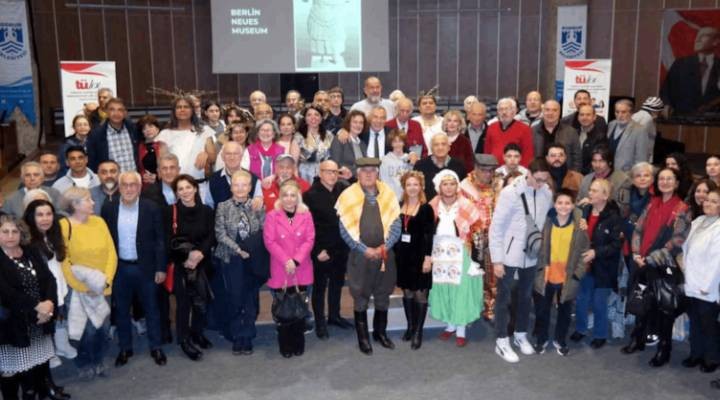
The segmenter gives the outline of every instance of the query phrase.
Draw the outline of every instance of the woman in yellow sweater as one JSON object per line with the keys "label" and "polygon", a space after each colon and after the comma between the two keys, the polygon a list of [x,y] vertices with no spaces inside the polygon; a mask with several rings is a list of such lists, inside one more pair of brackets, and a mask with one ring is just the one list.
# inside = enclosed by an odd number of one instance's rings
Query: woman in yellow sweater
{"label": "woman in yellow sweater", "polygon": [[104,220],[92,214],[94,203],[88,190],[83,188],[71,187],[63,195],[63,205],[69,217],[59,221],[66,248],[66,256],[62,264],[63,272],[68,284],[73,292],[70,302],[68,319],[71,339],[79,340],[77,356],[75,360],[82,379],[91,379],[96,376],[104,376],[107,371],[102,361],[107,350],[106,341],[108,324],[109,310],[105,297],[111,295],[112,283],[117,266],[117,256],[112,238]]}

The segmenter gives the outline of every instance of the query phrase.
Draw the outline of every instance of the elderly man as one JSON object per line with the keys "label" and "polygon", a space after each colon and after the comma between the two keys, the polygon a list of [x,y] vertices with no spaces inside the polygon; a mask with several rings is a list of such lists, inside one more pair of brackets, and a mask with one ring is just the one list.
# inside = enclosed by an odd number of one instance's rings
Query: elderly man
{"label": "elderly man", "polygon": [[622,99],[615,102],[615,120],[611,121],[608,127],[608,138],[610,150],[614,155],[614,167],[626,173],[628,173],[634,164],[641,161],[648,161],[648,137],[645,128],[632,120],[632,114],[633,104],[630,100]]}
{"label": "elderly man", "polygon": [[97,95],[98,103],[96,104],[91,103],[85,105],[85,110],[92,127],[96,127],[104,123],[106,118],[107,118],[106,109],[107,102],[114,97],[113,91],[107,87],[98,89]]}
{"label": "elderly man", "polygon": [[481,217],[471,226],[472,238],[472,259],[481,265],[485,272],[483,286],[483,297],[484,305],[482,313],[483,318],[491,322],[494,318],[494,307],[496,295],[496,280],[492,270],[492,264],[490,260],[488,245],[488,232],[497,195],[495,189],[494,172],[498,165],[498,161],[494,156],[487,154],[475,154],[474,159],[474,170],[460,182],[460,194],[473,203],[475,207],[481,211]]}
{"label": "elderly man", "polygon": [[115,161],[109,160],[100,163],[98,169],[98,177],[101,184],[89,190],[94,203],[94,211],[95,215],[100,215],[103,206],[106,202],[111,203],[117,202],[118,198],[118,188],[119,166]]}
{"label": "elderly man", "polygon": [[387,116],[385,108],[381,106],[374,106],[368,115],[369,124],[369,128],[367,132],[360,135],[360,140],[364,142],[367,146],[367,156],[371,158],[382,158],[387,153],[391,151],[390,145],[387,141],[387,133],[385,128],[386,116]]}
{"label": "elderly man", "polygon": [[527,167],[534,156],[532,132],[529,126],[514,119],[517,112],[516,103],[512,98],[503,98],[498,101],[497,108],[497,114],[498,122],[490,125],[487,130],[484,152],[493,155],[498,159],[502,158],[505,146],[509,143],[516,143],[521,149],[522,156],[521,165]]}
{"label": "elderly man", "polygon": [[88,161],[85,149],[81,146],[71,146],[66,151],[65,156],[68,169],[66,175],[57,180],[52,187],[60,193],[64,193],[68,188],[76,186],[90,189],[100,185],[100,181],[97,175],[88,168]]}
{"label": "elderly man", "polygon": [[139,136],[132,121],[127,119],[127,111],[122,100],[118,98],[108,100],[107,109],[108,117],[106,121],[92,130],[86,142],[89,168],[96,172],[100,162],[109,159],[116,161],[120,167],[121,172],[136,170],[138,157],[138,140]]}
{"label": "elderly man", "polygon": [[328,97],[328,112],[323,124],[326,130],[334,134],[338,132],[342,126],[343,121],[346,116],[348,111],[343,107],[344,97],[344,93],[341,87],[335,86],[327,91]]}
{"label": "elderly man", "polygon": [[258,104],[253,108],[254,112],[254,117],[256,121],[260,121],[266,119],[273,120],[274,112],[272,108],[269,104],[263,102]]}
{"label": "elderly man", "polygon": [[566,147],[559,143],[553,143],[547,147],[545,154],[545,158],[550,168],[550,173],[552,180],[554,193],[561,189],[566,189],[570,191],[577,197],[583,177],[582,174],[570,168],[567,161]]}
{"label": "elderly man", "polygon": [[[338,181],[338,164],[331,160],[327,160],[319,164],[319,174],[308,191],[303,194],[304,203],[308,206],[312,215],[316,233],[314,246],[311,253],[313,264],[313,277],[312,306],[316,328],[315,332],[319,339],[324,340],[329,337],[327,325],[334,325],[342,329],[351,329],[353,325],[340,315],[340,307],[341,293],[345,278],[345,274],[347,266],[348,250],[347,246],[338,233],[339,220],[334,207],[339,196],[348,185],[343,181]],[[327,293],[328,312],[326,320],[325,307],[326,291]]]}
{"label": "elderly man", "polygon": [[718,108],[714,104],[716,99],[720,96],[720,60],[717,55],[717,51],[720,46],[720,29],[713,27],[708,26],[700,28],[697,32],[694,45],[694,54],[676,59],[671,65],[661,89],[661,96],[665,104],[669,106],[672,113],[678,115],[701,112],[711,107]]}
{"label": "elderly man", "polygon": [[267,102],[267,98],[264,92],[263,92],[259,90],[254,90],[249,96],[249,101],[251,109],[255,109],[259,104],[265,103]]}
{"label": "elderly man", "polygon": [[57,206],[61,193],[51,187],[44,186],[44,175],[40,164],[30,160],[22,165],[20,174],[23,186],[6,197],[2,207],[2,212],[8,213],[20,218],[22,217],[25,209],[23,200],[27,192],[34,189],[41,189],[48,193],[53,203]]}
{"label": "elderly man", "polygon": [[648,162],[653,162],[654,152],[654,147],[657,134],[657,129],[655,123],[655,121],[663,110],[665,106],[664,102],[658,97],[648,97],[644,102],[640,110],[636,112],[632,115],[632,120],[643,126],[648,134]]}
{"label": "elderly man", "polygon": [[382,98],[382,85],[380,79],[375,76],[369,76],[364,83],[364,91],[366,98],[352,105],[351,110],[357,109],[363,112],[368,116],[374,107],[379,106],[383,107],[386,112],[386,119],[390,119],[394,118],[394,104],[390,100]]}
{"label": "elderly man", "polygon": [[319,90],[314,93],[313,99],[313,104],[318,106],[327,113],[330,107],[330,103],[329,96],[328,92],[324,90]]}
{"label": "elderly man", "polygon": [[484,154],[485,142],[487,126],[486,120],[487,114],[487,106],[482,102],[475,102],[470,105],[467,111],[467,128],[465,134],[471,142],[474,154]]}
{"label": "elderly man", "polygon": [[590,105],[581,105],[578,110],[578,121],[580,125],[579,134],[579,140],[581,148],[581,167],[580,172],[587,175],[591,170],[591,152],[598,146],[603,145],[607,145],[607,140],[606,131],[600,129],[600,127],[595,123],[596,119],[596,110]]}
{"label": "elderly man", "polygon": [[[535,354],[535,350],[527,338],[533,286],[537,268],[537,254],[527,250],[527,235],[528,213],[530,221],[538,227],[543,227],[548,212],[552,205],[552,193],[547,184],[550,179],[549,167],[543,158],[533,159],[529,166],[529,174],[525,177],[519,177],[500,191],[489,230],[489,249],[495,275],[497,279],[497,293],[495,309],[496,353],[506,361],[512,363],[518,362],[519,358],[511,346],[508,336],[508,324],[510,317],[511,303],[515,303],[512,309],[515,314],[515,330],[513,343],[526,355]],[[516,280],[517,297],[511,296],[513,284]]]}
{"label": "elderly man", "polygon": [[470,108],[473,103],[477,103],[480,101],[479,100],[476,96],[472,95],[468,95],[463,101],[463,110],[467,116],[468,112],[469,113]]}
{"label": "elderly man", "polygon": [[39,160],[40,165],[41,165],[44,177],[44,181],[43,185],[47,186],[51,186],[60,178],[59,173],[60,168],[58,156],[53,152],[45,150],[40,153]]}
{"label": "elderly man", "polygon": [[162,212],[153,201],[139,198],[143,180],[138,172],[123,172],[119,178],[120,202],[104,204],[101,214],[107,225],[113,239],[118,258],[118,269],[114,280],[112,293],[115,306],[115,321],[117,328],[120,351],[115,362],[116,368],[125,365],[133,355],[130,309],[135,295],[139,297],[145,314],[150,352],[151,356],[157,365],[166,365],[167,359],[161,348],[162,342],[160,315],[157,300],[158,285],[166,280],[166,254]]}
{"label": "elderly man", "polygon": [[296,181],[303,194],[310,188],[310,184],[298,176],[297,175],[297,167],[296,162],[293,156],[289,154],[282,154],[275,159],[275,178],[268,187],[263,186],[262,190],[265,209],[269,211],[275,209],[275,204],[279,197],[279,189],[282,183],[288,180],[292,180]]}
{"label": "elderly man", "polygon": [[[230,189],[232,176],[235,172],[241,170],[242,148],[238,142],[230,141],[225,143],[221,157],[224,164],[224,168],[213,173],[209,179],[209,188],[212,199],[213,206],[219,205],[218,204],[231,198],[232,194]],[[263,206],[262,197],[262,190],[259,179],[255,175],[251,175],[251,186],[254,191],[252,206],[256,210]]]}
{"label": "elderly man", "polygon": [[459,177],[467,175],[468,172],[462,162],[449,156],[450,144],[447,135],[434,135],[431,141],[431,145],[432,155],[426,157],[416,162],[413,169],[423,173],[425,180],[425,193],[427,201],[432,200],[436,194],[435,186],[432,179],[443,169],[449,169],[455,172]]}
{"label": "elderly man", "polygon": [[410,118],[413,110],[413,101],[403,96],[395,102],[395,118],[386,121],[385,126],[387,131],[394,129],[399,129],[405,132],[407,136],[406,145],[410,152],[416,154],[417,158],[427,156],[427,148],[424,141],[422,128],[418,122]]}
{"label": "elderly man", "polygon": [[[582,105],[589,105],[594,107],[590,92],[584,89],[580,89],[575,92],[573,97],[573,101],[576,111],[562,118],[561,122],[572,126],[579,134],[580,124],[578,120],[578,111]],[[600,131],[607,131],[607,121],[601,116],[597,114],[595,123]]]}
{"label": "elderly man", "polygon": [[570,126],[560,122],[561,107],[560,103],[555,100],[547,100],[542,107],[542,118],[537,121],[532,127],[533,135],[534,151],[536,155],[545,154],[549,145],[556,143],[562,144],[567,151],[568,164],[571,169],[580,170],[581,166],[581,151],[578,136],[575,130]]}
{"label": "elderly man", "polygon": [[386,331],[388,319],[389,298],[394,289],[396,280],[396,267],[393,247],[401,235],[400,208],[393,190],[383,182],[378,180],[380,160],[376,158],[361,158],[356,161],[358,181],[341,193],[335,206],[339,219],[340,235],[350,249],[348,264],[348,283],[354,302],[355,323],[360,351],[365,354],[372,354],[372,348],[369,338],[367,316],[367,310],[371,295],[375,306],[373,324],[373,339],[387,349],[394,349],[394,344],[387,336]]}
{"label": "elderly man", "polygon": [[542,97],[539,91],[531,91],[526,95],[525,104],[526,107],[517,114],[515,118],[518,120],[523,122],[530,126],[532,126],[534,122],[542,118],[543,116],[543,108]]}
{"label": "elderly man", "polygon": [[288,113],[297,117],[302,108],[303,99],[300,94],[297,90],[290,90],[286,93],[285,100],[285,105],[287,109],[287,113]]}

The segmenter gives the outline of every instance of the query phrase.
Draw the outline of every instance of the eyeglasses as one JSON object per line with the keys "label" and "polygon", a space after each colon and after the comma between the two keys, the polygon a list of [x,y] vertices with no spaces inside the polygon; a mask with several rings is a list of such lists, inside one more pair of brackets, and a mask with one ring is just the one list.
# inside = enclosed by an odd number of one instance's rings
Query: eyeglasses
{"label": "eyeglasses", "polygon": [[326,173],[334,174],[338,174],[340,172],[337,170],[322,169],[319,171]]}

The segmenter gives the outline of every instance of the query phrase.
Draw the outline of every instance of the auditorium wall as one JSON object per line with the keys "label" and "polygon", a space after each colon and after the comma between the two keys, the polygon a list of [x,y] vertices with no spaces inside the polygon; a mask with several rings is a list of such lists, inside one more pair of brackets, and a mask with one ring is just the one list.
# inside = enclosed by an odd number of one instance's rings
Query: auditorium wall
{"label": "auditorium wall", "polygon": [[[538,87],[545,97],[553,94],[556,6],[588,3],[588,58],[613,58],[612,95],[629,95],[641,100],[658,92],[658,65],[663,10],[669,8],[710,8],[720,6],[718,0],[389,0],[390,28],[390,71],[378,73],[387,91],[395,87],[412,96],[438,83],[441,97],[456,101],[471,93],[491,99],[509,95],[521,96]],[[30,2],[34,21],[45,124],[49,126],[50,108],[61,106],[58,60],[111,60],[116,62],[119,95],[131,105],[162,105],[165,99],[147,92],[148,87],[198,89],[216,92],[219,101],[228,102],[239,98],[245,103],[251,90],[261,88],[273,102],[281,98],[280,74],[213,74],[211,62],[210,0],[44,0]],[[688,152],[720,152],[720,128],[662,125],[664,137],[684,141]],[[321,89],[340,84],[345,89],[348,102],[361,96],[364,73],[324,73],[319,76]],[[73,7],[72,3],[112,6],[104,9]]]}

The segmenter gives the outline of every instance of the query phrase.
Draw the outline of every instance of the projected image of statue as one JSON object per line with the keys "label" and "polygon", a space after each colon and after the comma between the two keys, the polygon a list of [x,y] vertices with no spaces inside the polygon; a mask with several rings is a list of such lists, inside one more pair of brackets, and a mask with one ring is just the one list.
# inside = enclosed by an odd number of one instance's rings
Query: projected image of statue
{"label": "projected image of statue", "polygon": [[361,65],[360,59],[361,45],[360,41],[361,37],[361,15],[360,0],[294,0],[294,14],[296,49],[296,66],[298,70],[336,71],[359,70]]}

